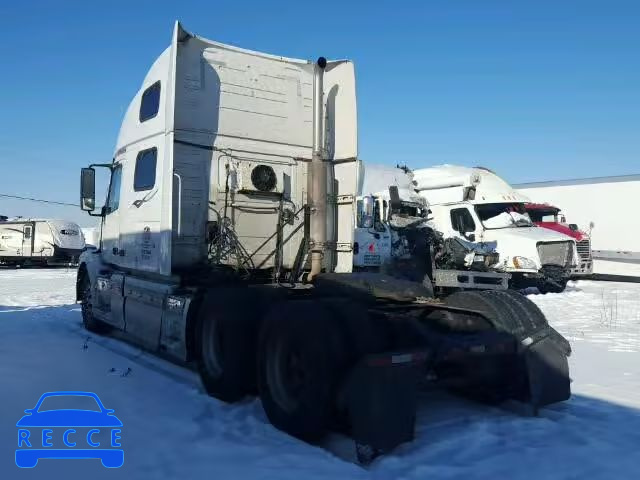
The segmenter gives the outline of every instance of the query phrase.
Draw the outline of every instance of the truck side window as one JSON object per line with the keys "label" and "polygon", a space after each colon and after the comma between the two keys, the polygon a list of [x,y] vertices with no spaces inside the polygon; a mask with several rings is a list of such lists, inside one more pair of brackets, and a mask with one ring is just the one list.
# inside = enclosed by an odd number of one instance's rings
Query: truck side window
{"label": "truck side window", "polygon": [[146,89],[142,95],[139,116],[139,120],[141,123],[154,117],[157,115],[159,109],[161,86],[160,80]]}
{"label": "truck side window", "polygon": [[24,230],[24,238],[26,239],[30,239],[31,237],[32,232],[32,228],[30,226],[26,226]]}
{"label": "truck side window", "polygon": [[113,212],[117,210],[119,206],[122,169],[121,165],[117,165],[112,172],[107,201],[107,214]]}
{"label": "truck side window", "polygon": [[450,215],[452,228],[456,231],[462,234],[469,232],[474,232],[476,228],[473,218],[467,208],[459,208],[451,210]]}
{"label": "truck side window", "polygon": [[136,160],[134,179],[134,191],[143,191],[152,189],[155,183],[157,156],[157,148],[152,148],[150,149],[144,150],[138,153]]}

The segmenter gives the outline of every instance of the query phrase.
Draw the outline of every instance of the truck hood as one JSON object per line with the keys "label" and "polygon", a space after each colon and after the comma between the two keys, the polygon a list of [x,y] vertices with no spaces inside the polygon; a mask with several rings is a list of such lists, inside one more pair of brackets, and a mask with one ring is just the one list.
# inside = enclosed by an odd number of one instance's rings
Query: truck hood
{"label": "truck hood", "polygon": [[527,258],[535,262],[537,268],[526,271],[538,271],[542,266],[538,253],[537,244],[541,242],[550,242],[569,241],[573,242],[575,247],[575,243],[574,239],[564,234],[543,228],[537,227],[518,227],[516,228],[510,228],[487,230],[484,232],[483,241],[488,242],[496,242],[496,250],[499,254],[501,268],[508,271],[514,271],[513,266],[513,257],[519,256]]}
{"label": "truck hood", "polygon": [[493,241],[494,240],[498,241],[501,239],[509,241],[518,240],[523,240],[536,242],[548,242],[574,240],[573,238],[559,232],[539,227],[516,227],[514,228],[490,229],[484,231],[485,240]]}
{"label": "truck hood", "polygon": [[579,241],[586,237],[585,232],[573,230],[567,225],[559,223],[553,222],[536,222],[536,225],[542,228],[554,231],[572,237],[574,240]]}

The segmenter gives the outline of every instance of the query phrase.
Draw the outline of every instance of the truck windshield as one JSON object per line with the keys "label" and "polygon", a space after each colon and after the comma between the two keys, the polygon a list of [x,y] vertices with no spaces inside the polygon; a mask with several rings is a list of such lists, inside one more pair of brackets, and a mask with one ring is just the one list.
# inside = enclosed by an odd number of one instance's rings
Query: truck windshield
{"label": "truck windshield", "polygon": [[533,222],[549,222],[558,223],[557,211],[550,210],[536,209],[526,209],[529,216]]}
{"label": "truck windshield", "polygon": [[528,227],[533,225],[533,224],[522,203],[494,203],[490,204],[481,204],[475,206],[476,212],[484,227],[488,229],[515,228],[520,227]]}

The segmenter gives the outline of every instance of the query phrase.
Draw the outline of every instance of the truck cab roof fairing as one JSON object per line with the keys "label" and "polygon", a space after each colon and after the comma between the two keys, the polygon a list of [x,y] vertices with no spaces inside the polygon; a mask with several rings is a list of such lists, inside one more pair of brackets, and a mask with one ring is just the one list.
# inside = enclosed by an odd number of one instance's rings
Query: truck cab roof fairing
{"label": "truck cab roof fairing", "polygon": [[[233,151],[234,167],[242,170],[241,163],[266,162],[273,166],[279,178],[284,175],[289,178],[294,204],[302,205],[306,200],[306,189],[301,186],[307,167],[305,161],[311,158],[312,132],[313,62],[266,54],[219,43],[191,34],[176,23],[171,44],[154,62],[128,108],[121,126],[114,157],[115,162],[125,164],[136,162],[136,152],[142,148],[158,147],[156,193],[139,209],[121,209],[120,214],[133,219],[121,218],[121,231],[111,233],[111,237],[130,238],[133,243],[125,251],[134,252],[136,229],[150,225],[160,262],[158,269],[152,266],[157,260],[148,261],[144,269],[167,275],[202,261],[203,252],[192,246],[203,244],[196,237],[203,235],[203,225],[207,220],[209,202],[220,202],[219,193],[225,182],[220,180]],[[344,161],[335,164],[332,169],[338,196],[354,196],[358,190],[357,123],[354,68],[350,61],[328,61],[324,83],[324,99],[326,114],[323,127],[325,132],[324,159]],[[157,113],[142,112],[141,104],[149,90],[159,91]],[[352,244],[353,228],[340,228],[335,233],[337,244]],[[243,227],[241,222],[236,224],[241,242],[260,237],[248,230],[267,227]],[[123,175],[123,181],[129,184],[132,169],[130,164]],[[189,200],[176,205],[176,196],[182,197],[188,192]],[[127,204],[142,200],[128,193]],[[344,269],[352,263],[342,258],[337,261]],[[294,252],[285,252],[285,265]],[[351,218],[351,214],[337,213],[340,218]],[[133,264],[124,267],[139,268]]]}

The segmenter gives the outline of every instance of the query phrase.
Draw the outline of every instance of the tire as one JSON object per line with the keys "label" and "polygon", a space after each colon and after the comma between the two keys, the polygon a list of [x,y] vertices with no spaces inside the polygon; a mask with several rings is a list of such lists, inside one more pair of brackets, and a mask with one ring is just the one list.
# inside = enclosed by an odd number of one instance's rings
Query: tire
{"label": "tire", "polygon": [[312,443],[321,440],[333,424],[337,392],[350,363],[345,333],[335,320],[335,316],[322,301],[315,300],[296,300],[283,302],[274,307],[265,319],[260,333],[258,363],[258,386],[263,407],[271,423],[277,428],[297,438]]}
{"label": "tire", "polygon": [[260,314],[259,308],[261,304],[258,297],[258,293],[246,288],[239,287],[221,289],[207,293],[199,309],[195,340],[195,356],[201,380],[208,394],[220,400],[230,403],[235,402],[256,391],[256,351]]}
{"label": "tire", "polygon": [[503,304],[487,291],[459,291],[445,298],[445,303],[450,306],[483,312],[495,329],[502,331],[507,331],[513,333],[512,329],[517,328],[514,324],[516,321],[512,309],[506,309]]}
{"label": "tire", "polygon": [[365,305],[353,299],[341,297],[329,297],[320,300],[324,307],[332,313],[336,327],[341,328],[349,347],[349,354],[352,360],[356,361],[364,355],[383,352],[392,348],[391,333],[387,323],[371,317]]}
{"label": "tire", "polygon": [[566,288],[568,282],[567,278],[563,280],[556,281],[550,282],[552,281],[543,281],[537,286],[538,290],[541,294],[554,293],[562,293]]}
{"label": "tire", "polygon": [[[524,398],[527,392],[526,377],[521,374],[523,368],[520,359],[508,362],[498,360],[486,362],[481,357],[468,371],[468,383],[457,388],[456,392],[479,402],[490,404],[498,404],[510,398]],[[501,291],[461,291],[446,298],[446,303],[452,306],[470,309],[483,312],[496,330],[509,333],[519,341],[526,338],[531,328],[528,318],[522,318],[519,311],[519,306],[507,295]]]}
{"label": "tire", "polygon": [[109,325],[95,318],[93,314],[93,301],[92,303],[93,293],[89,277],[85,275],[82,281],[81,292],[82,290],[81,305],[82,319],[84,328],[90,332],[100,334],[107,333],[110,329]]}
{"label": "tire", "polygon": [[518,304],[521,309],[521,314],[525,315],[529,318],[529,322],[533,325],[536,332],[547,329],[550,338],[560,349],[565,355],[570,356],[572,352],[571,346],[568,340],[561,335],[556,329],[549,325],[547,320],[544,314],[537,305],[519,292],[507,289],[504,293],[511,297],[512,301]]}

